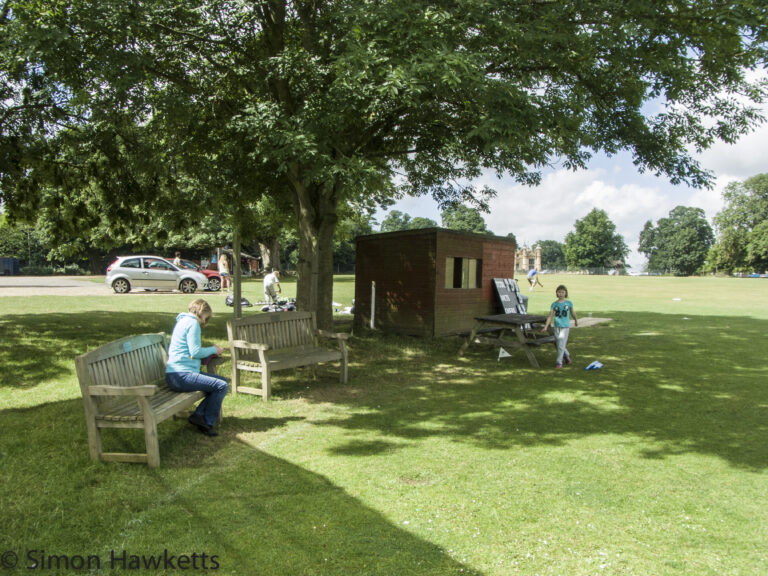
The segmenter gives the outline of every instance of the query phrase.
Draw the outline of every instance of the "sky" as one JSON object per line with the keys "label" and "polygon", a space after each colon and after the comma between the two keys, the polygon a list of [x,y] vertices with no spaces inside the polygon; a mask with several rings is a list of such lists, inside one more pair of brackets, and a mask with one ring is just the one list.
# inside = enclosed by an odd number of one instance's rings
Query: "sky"
{"label": "sky", "polygon": [[[564,169],[554,169],[544,172],[541,184],[536,187],[521,186],[510,179],[499,179],[492,173],[474,182],[477,186],[487,185],[497,191],[497,196],[490,201],[490,213],[483,214],[487,227],[501,237],[513,232],[519,245],[533,246],[538,240],[553,240],[564,242],[566,234],[574,229],[574,224],[596,207],[605,211],[631,250],[626,261],[634,270],[642,270],[646,263],[645,257],[637,251],[638,239],[646,221],[651,220],[654,224],[678,205],[703,208],[710,223],[723,206],[722,191],[729,182],[744,180],[759,173],[768,173],[768,122],[733,145],[719,143],[697,157],[704,168],[713,172],[716,178],[712,189],[694,189],[684,185],[672,185],[667,179],[646,173],[640,174],[628,154],[612,156],[596,155],[585,170],[575,172]],[[398,210],[414,217],[420,216],[430,218],[440,224],[440,213],[434,200],[428,197],[403,199],[387,210],[378,212],[376,218],[379,224],[390,210]]]}

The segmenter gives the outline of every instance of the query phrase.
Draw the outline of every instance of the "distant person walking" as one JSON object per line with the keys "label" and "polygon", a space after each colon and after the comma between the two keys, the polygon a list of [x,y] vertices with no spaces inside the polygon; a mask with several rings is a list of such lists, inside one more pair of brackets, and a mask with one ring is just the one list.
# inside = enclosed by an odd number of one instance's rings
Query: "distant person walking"
{"label": "distant person walking", "polygon": [[231,291],[230,286],[231,286],[230,279],[230,271],[229,266],[228,257],[226,253],[222,253],[218,261],[218,267],[219,273],[221,277],[222,289],[226,289],[228,293]]}
{"label": "distant person walking", "polygon": [[278,297],[278,293],[281,293],[281,288],[279,280],[279,270],[274,270],[263,278],[264,296],[266,304],[277,303]]}
{"label": "distant person walking", "polygon": [[557,356],[555,368],[562,368],[563,360],[567,364],[572,364],[572,359],[566,347],[569,335],[570,323],[571,316],[574,321],[574,326],[578,326],[578,319],[573,309],[573,305],[571,301],[566,299],[568,296],[567,288],[563,285],[559,285],[556,289],[557,300],[551,304],[550,313],[541,332],[546,332],[554,318],[554,333],[557,350]]}
{"label": "distant person walking", "polygon": [[173,264],[178,267],[182,267],[181,257],[181,253],[178,251],[175,252],[175,257],[173,261]]}
{"label": "distant person walking", "polygon": [[527,279],[529,283],[530,287],[530,291],[534,291],[533,290],[537,284],[543,288],[543,284],[540,281],[538,275],[538,271],[536,268],[532,268],[527,274]]}

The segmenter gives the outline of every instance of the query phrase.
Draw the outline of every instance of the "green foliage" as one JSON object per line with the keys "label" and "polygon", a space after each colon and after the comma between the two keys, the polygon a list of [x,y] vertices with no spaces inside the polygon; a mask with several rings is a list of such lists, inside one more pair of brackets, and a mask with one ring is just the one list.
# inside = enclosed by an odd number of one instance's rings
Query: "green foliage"
{"label": "green foliage", "polygon": [[491,234],[486,225],[484,219],[477,208],[473,208],[462,204],[457,204],[447,207],[441,214],[442,225],[444,228],[480,234]]}
{"label": "green foliage", "polygon": [[337,227],[336,232],[336,237],[334,241],[334,249],[333,260],[335,273],[354,272],[356,249],[355,238],[358,236],[372,234],[373,232],[372,217],[367,214],[351,214],[341,221]]}
{"label": "green foliage", "polygon": [[[594,150],[629,151],[638,167],[699,187],[712,180],[691,155],[718,140],[730,142],[756,125],[766,85],[747,79],[765,64],[767,10],[763,2],[704,0],[695,3],[579,2],[489,2],[474,0],[440,6],[412,0],[293,3],[229,3],[218,0],[158,0],[151,2],[7,0],[0,16],[0,195],[14,215],[45,222],[49,236],[60,240],[60,250],[71,255],[82,249],[73,238],[107,247],[110,242],[141,244],[184,230],[210,212],[227,229],[242,231],[263,194],[291,204],[299,231],[300,300],[315,307],[320,325],[329,328],[333,238],[341,207],[348,202],[380,206],[401,195],[430,194],[441,204],[484,202],[494,191],[465,185],[488,170],[527,184],[539,183],[542,169],[559,159],[568,168],[584,167]],[[657,113],[648,113],[648,102],[660,103]]]}
{"label": "green foliage", "polygon": [[438,227],[438,223],[431,219],[423,217],[414,217],[410,222],[409,229],[421,229]]}
{"label": "green foliage", "polygon": [[683,276],[692,275],[701,269],[714,242],[714,235],[705,215],[704,210],[700,208],[678,206],[669,212],[669,218],[658,219],[655,227],[649,220],[645,225],[639,239],[639,251],[648,258],[648,269],[657,272],[667,272]]}
{"label": "green foliage", "polygon": [[768,270],[768,195],[768,174],[761,174],[740,182],[733,182],[726,187],[723,193],[725,207],[716,215],[714,222],[718,234],[717,243],[712,254],[712,265],[722,271],[757,271],[762,272]]}
{"label": "green foliage", "polygon": [[541,246],[542,262],[543,269],[558,270],[563,270],[566,268],[565,253],[565,246],[563,243],[553,240],[539,240],[534,245]]}
{"label": "green foliage", "polygon": [[398,210],[391,210],[382,221],[380,228],[380,232],[387,232],[416,229],[438,227],[437,223],[429,218],[421,217],[411,218],[409,215]]}
{"label": "green foliage", "polygon": [[16,257],[23,266],[46,263],[48,251],[41,240],[39,232],[34,227],[22,223],[10,224],[4,215],[0,214],[0,257]]}
{"label": "green foliage", "polygon": [[609,218],[605,211],[595,208],[583,218],[575,222],[574,231],[568,233],[565,240],[565,259],[568,267],[574,269],[603,268],[608,267],[613,268],[623,266],[629,250],[622,236],[616,232],[616,226]]}
{"label": "green foliage", "polygon": [[398,210],[391,210],[382,221],[380,227],[380,232],[389,232],[400,231],[409,229],[411,216]]}

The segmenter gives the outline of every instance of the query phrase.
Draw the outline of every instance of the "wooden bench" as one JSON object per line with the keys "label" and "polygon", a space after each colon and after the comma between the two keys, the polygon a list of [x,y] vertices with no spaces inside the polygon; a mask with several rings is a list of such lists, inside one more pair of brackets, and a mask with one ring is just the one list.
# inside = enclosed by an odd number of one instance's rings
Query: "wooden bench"
{"label": "wooden bench", "polygon": [[[147,463],[151,467],[159,467],[160,461],[157,424],[189,408],[204,398],[204,392],[174,392],[165,385],[165,369],[167,360],[166,339],[164,332],[126,337],[106,344],[75,359],[76,368],[84,403],[90,455],[93,460]],[[146,453],[136,453],[102,452],[101,432],[102,428],[131,428],[144,430]]]}
{"label": "wooden bench", "polygon": [[[271,395],[271,374],[275,371],[306,366],[314,366],[323,362],[340,361],[340,381],[345,384],[348,378],[346,341],[349,335],[342,333],[332,333],[317,329],[314,314],[310,312],[291,311],[260,314],[227,321],[227,329],[231,355],[232,374],[231,389],[233,394],[239,392],[260,395],[267,401]],[[261,389],[240,385],[240,375],[242,371],[261,373]],[[318,345],[318,336],[337,340],[339,350],[332,350]]]}

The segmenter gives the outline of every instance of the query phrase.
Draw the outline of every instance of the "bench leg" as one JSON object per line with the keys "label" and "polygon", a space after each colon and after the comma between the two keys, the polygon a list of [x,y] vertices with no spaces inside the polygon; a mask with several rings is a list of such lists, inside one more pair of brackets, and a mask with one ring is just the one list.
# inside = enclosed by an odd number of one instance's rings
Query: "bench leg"
{"label": "bench leg", "polygon": [[160,459],[159,444],[157,432],[157,422],[146,398],[140,397],[138,400],[142,410],[144,422],[144,430],[147,455],[147,462],[148,466],[154,468],[159,467],[160,463]]}
{"label": "bench leg", "polygon": [[96,423],[95,414],[96,416],[96,409],[93,402],[90,397],[84,397],[85,412],[88,440],[90,456],[92,460],[100,460],[102,453],[102,443],[100,430]]}
{"label": "bench leg", "polygon": [[271,372],[268,365],[264,365],[262,369],[261,375],[262,387],[262,395],[264,401],[268,400],[271,396]]}
{"label": "bench leg", "polygon": [[525,338],[524,332],[522,327],[518,325],[515,325],[515,331],[518,340],[532,367],[535,368],[541,368],[534,354],[527,345]]}
{"label": "bench leg", "polygon": [[145,417],[144,429],[147,454],[147,463],[149,467],[155,468],[159,467],[160,463],[159,443],[157,433],[157,426],[155,421],[148,422]]}
{"label": "bench leg", "polygon": [[232,365],[232,370],[231,387],[230,387],[232,395],[236,395],[240,382],[240,372],[236,366],[236,361],[233,360]]}
{"label": "bench leg", "polygon": [[92,460],[101,460],[102,450],[101,432],[93,419],[87,419],[87,427],[89,450],[90,456]]}

